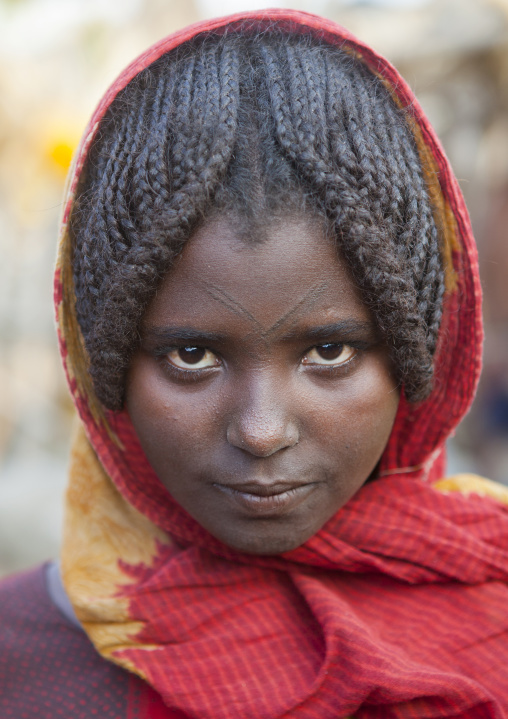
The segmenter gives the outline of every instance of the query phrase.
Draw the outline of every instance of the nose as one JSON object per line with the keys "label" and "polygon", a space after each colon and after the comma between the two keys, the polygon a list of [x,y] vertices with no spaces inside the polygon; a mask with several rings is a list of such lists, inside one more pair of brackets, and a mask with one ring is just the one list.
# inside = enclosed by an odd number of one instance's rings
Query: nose
{"label": "nose", "polygon": [[258,383],[238,399],[237,409],[233,414],[227,426],[227,439],[230,445],[237,447],[256,457],[268,457],[283,449],[292,447],[299,442],[299,432],[297,422],[290,415],[286,399],[281,396],[280,392],[274,393],[272,388],[266,386],[262,387]]}

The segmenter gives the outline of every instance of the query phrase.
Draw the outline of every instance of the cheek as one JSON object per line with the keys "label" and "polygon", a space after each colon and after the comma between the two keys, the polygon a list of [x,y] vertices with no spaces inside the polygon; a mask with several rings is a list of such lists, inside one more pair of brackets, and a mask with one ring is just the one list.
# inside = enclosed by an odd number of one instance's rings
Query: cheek
{"label": "cheek", "polygon": [[217,413],[214,400],[203,395],[202,389],[194,391],[182,391],[167,381],[159,367],[147,362],[134,360],[127,382],[126,405],[130,417],[147,457],[158,473],[161,466],[167,468],[167,461],[170,456],[173,467],[179,465],[182,457],[188,464],[191,457],[197,458],[209,441],[212,434],[217,431]]}
{"label": "cheek", "polygon": [[319,409],[313,412],[315,427],[319,427],[320,434],[330,459],[342,477],[350,479],[351,483],[360,486],[368,478],[378,461],[388,441],[399,404],[399,394],[384,362],[373,361],[368,371],[361,373],[345,382],[340,384],[331,392],[323,393]]}

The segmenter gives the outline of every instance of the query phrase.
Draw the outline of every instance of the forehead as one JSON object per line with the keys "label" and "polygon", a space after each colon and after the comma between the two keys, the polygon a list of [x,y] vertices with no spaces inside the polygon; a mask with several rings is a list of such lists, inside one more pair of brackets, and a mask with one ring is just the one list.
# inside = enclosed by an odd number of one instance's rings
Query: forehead
{"label": "forehead", "polygon": [[339,255],[322,222],[310,216],[304,216],[274,220],[263,224],[263,230],[250,230],[245,224],[224,216],[205,222],[190,239],[176,263],[163,282],[145,317],[149,323],[180,318],[203,322],[215,315],[230,315],[254,319],[264,325],[276,323],[287,311],[296,316],[305,316],[319,311],[321,320],[324,314],[354,315],[357,319],[370,319],[370,314],[351,278],[349,270]]}

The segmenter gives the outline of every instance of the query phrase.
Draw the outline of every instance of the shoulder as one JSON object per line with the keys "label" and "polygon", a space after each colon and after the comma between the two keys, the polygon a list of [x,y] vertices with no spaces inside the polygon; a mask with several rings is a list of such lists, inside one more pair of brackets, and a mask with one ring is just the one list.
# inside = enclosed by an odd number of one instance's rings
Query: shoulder
{"label": "shoulder", "polygon": [[5,717],[49,719],[62,714],[80,719],[96,716],[117,718],[126,716],[129,690],[129,675],[123,670],[111,664],[98,655],[85,633],[66,619],[50,600],[45,583],[45,567],[38,568],[0,581],[0,716]]}

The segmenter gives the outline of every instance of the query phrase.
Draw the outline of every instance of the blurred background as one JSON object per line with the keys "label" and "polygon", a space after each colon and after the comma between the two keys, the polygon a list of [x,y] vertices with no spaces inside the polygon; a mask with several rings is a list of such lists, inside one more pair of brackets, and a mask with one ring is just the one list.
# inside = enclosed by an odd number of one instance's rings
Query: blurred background
{"label": "blurred background", "polygon": [[52,276],[58,220],[66,171],[87,120],[105,89],[126,64],[153,42],[179,28],[203,18],[270,6],[308,10],[337,20],[389,58],[399,68],[417,94],[443,142],[466,197],[478,241],[485,298],[486,341],[484,378],[472,412],[450,444],[449,471],[473,471],[508,484],[508,0],[293,0],[289,2],[233,0],[0,0],[0,576],[58,554],[65,475],[73,416],[57,354],[52,311]]}

